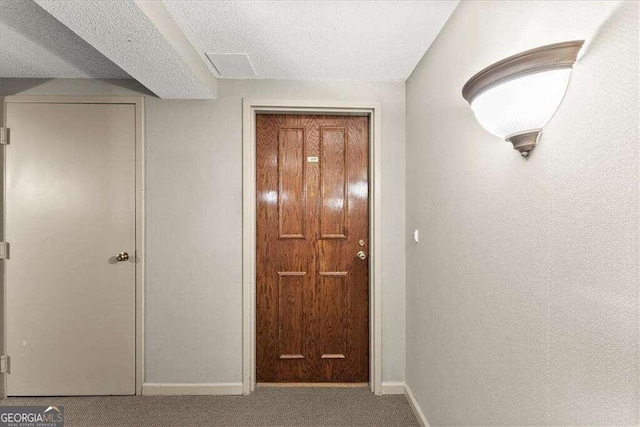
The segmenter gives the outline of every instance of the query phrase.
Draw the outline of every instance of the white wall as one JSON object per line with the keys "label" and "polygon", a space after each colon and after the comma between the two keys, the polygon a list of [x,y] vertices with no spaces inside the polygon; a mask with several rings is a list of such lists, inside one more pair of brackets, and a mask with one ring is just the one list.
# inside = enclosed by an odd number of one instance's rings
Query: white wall
{"label": "white wall", "polygon": [[[383,375],[383,381],[404,381],[405,365],[405,98],[404,83],[389,83],[249,80],[241,81],[220,80],[218,100],[180,101],[161,100],[151,96],[146,98],[146,229],[147,233],[146,296],[146,383],[240,383],[242,379],[241,325],[242,291],[241,273],[242,153],[242,97],[319,100],[382,101],[382,189]],[[42,95],[132,95],[141,89],[128,81],[56,80],[5,80],[0,83],[0,93]]]}
{"label": "white wall", "polygon": [[[638,154],[639,132],[638,2],[489,2],[462,2],[407,82],[407,230],[421,229],[421,243],[407,242],[407,381],[431,425],[636,425],[640,424],[639,237]],[[574,70],[565,100],[543,133],[537,148],[526,161],[510,145],[480,128],[460,91],[467,79],[482,68],[509,55],[543,44],[586,37],[589,43]]]}

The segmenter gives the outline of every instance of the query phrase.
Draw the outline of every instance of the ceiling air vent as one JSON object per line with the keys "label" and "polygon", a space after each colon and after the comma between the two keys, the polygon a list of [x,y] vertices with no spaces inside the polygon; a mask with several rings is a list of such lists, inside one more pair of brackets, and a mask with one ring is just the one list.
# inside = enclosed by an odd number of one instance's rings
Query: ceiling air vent
{"label": "ceiling air vent", "polygon": [[243,53],[238,54],[232,53],[206,53],[207,58],[210,60],[218,77],[232,79],[246,79],[256,77],[256,73],[251,63],[247,54]]}

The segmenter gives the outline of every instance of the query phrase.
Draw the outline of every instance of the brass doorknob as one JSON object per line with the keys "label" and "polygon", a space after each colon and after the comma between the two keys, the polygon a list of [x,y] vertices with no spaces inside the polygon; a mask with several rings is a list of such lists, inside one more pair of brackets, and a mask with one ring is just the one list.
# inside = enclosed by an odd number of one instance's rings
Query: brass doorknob
{"label": "brass doorknob", "polygon": [[129,256],[127,252],[121,252],[116,256],[116,260],[121,262],[123,261],[127,261],[129,258]]}
{"label": "brass doorknob", "polygon": [[366,258],[366,255],[364,251],[360,251],[357,253],[357,257],[363,260]]}

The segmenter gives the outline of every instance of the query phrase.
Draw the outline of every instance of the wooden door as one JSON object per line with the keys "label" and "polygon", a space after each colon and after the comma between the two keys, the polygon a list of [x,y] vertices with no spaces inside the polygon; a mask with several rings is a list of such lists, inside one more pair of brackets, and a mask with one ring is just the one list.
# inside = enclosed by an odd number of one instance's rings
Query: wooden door
{"label": "wooden door", "polygon": [[348,116],[288,115],[260,115],[256,117],[257,168],[257,239],[256,280],[257,325],[256,362],[258,382],[368,382],[369,368],[368,291],[369,219],[368,198],[368,118]]}
{"label": "wooden door", "polygon": [[[10,247],[10,259],[5,262],[7,351],[10,367],[6,378],[8,396],[41,396],[135,394],[135,105],[110,104],[7,103],[6,115],[11,140],[6,149],[6,234]],[[131,258],[119,262],[115,256],[126,251]]]}

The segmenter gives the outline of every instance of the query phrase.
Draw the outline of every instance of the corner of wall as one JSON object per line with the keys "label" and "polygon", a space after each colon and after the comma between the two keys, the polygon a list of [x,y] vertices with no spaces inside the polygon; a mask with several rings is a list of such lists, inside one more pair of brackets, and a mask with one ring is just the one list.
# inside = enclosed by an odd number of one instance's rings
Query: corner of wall
{"label": "corner of wall", "polygon": [[426,417],[415,397],[411,389],[408,384],[405,384],[404,391],[405,396],[417,420],[422,427],[430,427],[430,426]]}

